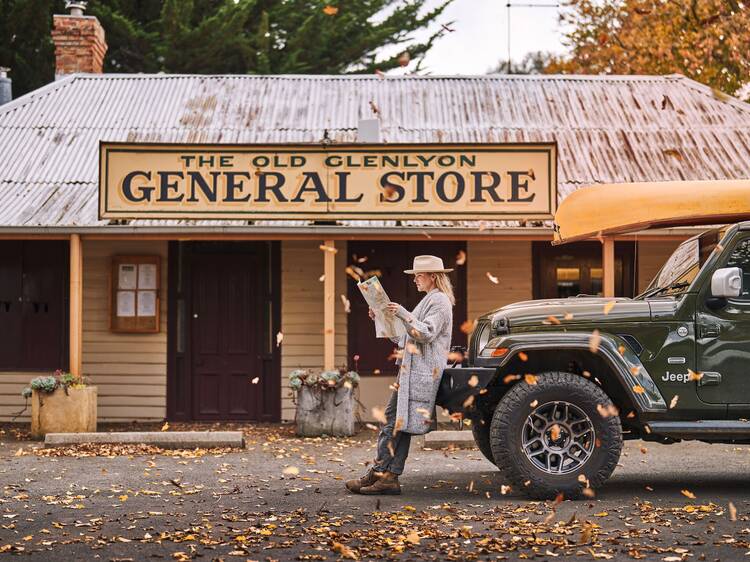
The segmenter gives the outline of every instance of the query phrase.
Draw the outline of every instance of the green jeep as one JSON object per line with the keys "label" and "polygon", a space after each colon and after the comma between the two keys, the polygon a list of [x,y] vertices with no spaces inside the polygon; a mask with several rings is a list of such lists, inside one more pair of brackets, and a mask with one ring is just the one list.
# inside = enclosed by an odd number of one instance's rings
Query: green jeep
{"label": "green jeep", "polygon": [[670,443],[693,439],[711,443],[750,443],[750,302],[750,221],[708,231],[683,242],[666,262],[645,292],[634,298],[601,298],[582,295],[564,299],[520,302],[499,308],[479,318],[463,363],[445,370],[437,402],[454,414],[469,420],[479,450],[504,473],[512,487],[534,498],[589,496],[609,478],[618,463],[624,438]]}

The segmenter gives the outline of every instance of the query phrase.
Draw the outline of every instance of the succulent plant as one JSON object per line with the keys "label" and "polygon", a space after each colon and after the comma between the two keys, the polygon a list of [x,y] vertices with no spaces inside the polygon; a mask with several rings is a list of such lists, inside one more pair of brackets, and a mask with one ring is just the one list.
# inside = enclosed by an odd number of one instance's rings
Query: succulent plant
{"label": "succulent plant", "polygon": [[36,390],[50,393],[54,391],[58,384],[58,379],[53,376],[43,376],[32,379],[30,385],[32,389]]}

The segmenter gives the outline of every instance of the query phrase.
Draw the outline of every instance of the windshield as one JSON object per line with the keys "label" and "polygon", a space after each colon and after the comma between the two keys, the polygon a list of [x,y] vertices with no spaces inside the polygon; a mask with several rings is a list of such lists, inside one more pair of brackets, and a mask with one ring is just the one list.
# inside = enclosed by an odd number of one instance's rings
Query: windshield
{"label": "windshield", "polygon": [[673,253],[661,268],[659,272],[641,297],[657,292],[661,295],[673,295],[685,292],[718,244],[725,233],[725,229],[714,229],[683,242]]}

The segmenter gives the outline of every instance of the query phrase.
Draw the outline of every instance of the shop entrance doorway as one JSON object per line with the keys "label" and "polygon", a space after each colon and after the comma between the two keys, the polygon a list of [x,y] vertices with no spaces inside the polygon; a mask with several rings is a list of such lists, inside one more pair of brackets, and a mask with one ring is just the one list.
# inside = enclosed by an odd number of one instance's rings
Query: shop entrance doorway
{"label": "shop entrance doorway", "polygon": [[280,378],[278,350],[274,341],[274,328],[279,326],[279,295],[274,294],[277,251],[272,243],[206,243],[175,244],[170,246],[170,266],[174,261],[175,276],[170,268],[170,310],[170,353],[174,371],[168,384],[171,418],[196,420],[277,421],[280,417]]}
{"label": "shop entrance doorway", "polygon": [[[535,299],[548,299],[572,297],[579,295],[603,295],[602,245],[598,242],[582,242],[553,246],[547,242],[534,242],[533,247],[534,278],[533,285]],[[615,242],[615,295],[632,297],[636,286],[635,251],[635,242]]]}

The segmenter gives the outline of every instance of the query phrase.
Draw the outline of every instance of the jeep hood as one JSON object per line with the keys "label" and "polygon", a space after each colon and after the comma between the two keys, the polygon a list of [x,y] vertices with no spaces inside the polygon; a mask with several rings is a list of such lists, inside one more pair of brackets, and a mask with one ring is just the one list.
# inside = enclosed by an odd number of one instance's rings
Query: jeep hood
{"label": "jeep hood", "polygon": [[651,310],[648,302],[626,298],[573,297],[564,299],[533,300],[514,303],[495,310],[487,314],[486,318],[496,319],[502,316],[508,319],[510,327],[537,326],[549,326],[554,327],[558,321],[563,325],[567,325],[632,321],[647,321],[651,319]]}

